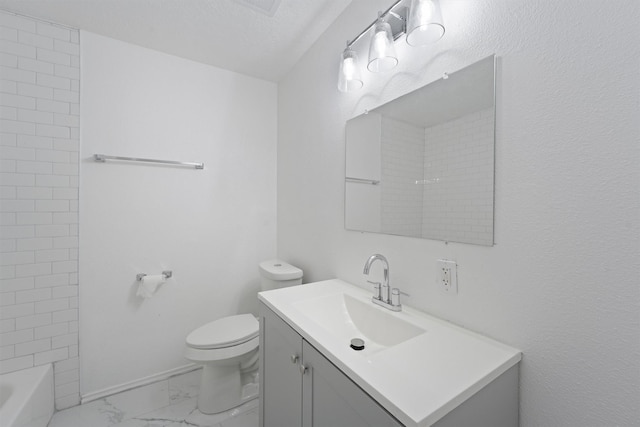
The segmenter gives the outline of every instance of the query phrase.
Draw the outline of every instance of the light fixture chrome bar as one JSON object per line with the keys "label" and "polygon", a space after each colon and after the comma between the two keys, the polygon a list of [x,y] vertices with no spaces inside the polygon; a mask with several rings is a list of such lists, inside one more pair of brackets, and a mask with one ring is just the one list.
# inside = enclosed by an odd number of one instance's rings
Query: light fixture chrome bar
{"label": "light fixture chrome bar", "polygon": [[346,182],[360,183],[365,184],[377,185],[381,182],[378,180],[363,179],[359,178],[347,177],[345,178]]}
{"label": "light fixture chrome bar", "polygon": [[183,166],[195,167],[195,169],[204,169],[204,163],[185,162],[165,160],[138,158],[131,157],[113,156],[101,154],[94,154],[94,161],[99,162],[106,162],[106,160],[112,160],[127,161],[140,162],[162,164],[170,165]]}
{"label": "light fixture chrome bar", "polygon": [[[398,0],[391,6],[388,9],[381,13],[381,17],[385,17],[389,14],[397,18],[403,22],[402,26],[402,30],[398,31],[395,28],[395,26],[392,26],[394,40],[398,38],[405,31],[405,27],[404,23],[406,19],[406,11],[404,16],[394,11],[394,8],[405,0]],[[377,23],[377,19],[370,24],[360,33],[352,40],[348,42],[347,46],[350,47],[361,38]]]}

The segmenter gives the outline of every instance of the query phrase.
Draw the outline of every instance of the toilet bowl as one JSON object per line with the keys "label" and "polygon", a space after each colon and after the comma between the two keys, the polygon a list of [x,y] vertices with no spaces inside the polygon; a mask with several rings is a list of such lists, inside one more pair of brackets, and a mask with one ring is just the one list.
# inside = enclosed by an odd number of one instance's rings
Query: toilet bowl
{"label": "toilet bowl", "polygon": [[[259,321],[251,314],[240,314],[217,319],[194,330],[187,336],[184,356],[189,360],[203,365],[203,370],[197,408],[204,414],[214,414],[234,408],[249,400],[258,397],[258,365]],[[280,260],[269,260],[259,264],[261,279],[261,290],[266,290],[301,284],[303,271]]]}
{"label": "toilet bowl", "polygon": [[242,371],[250,372],[252,368],[257,371],[258,341],[259,323],[252,314],[242,314],[222,318],[204,325],[191,332],[186,339],[185,358],[203,365],[203,371],[200,392],[198,398],[198,407],[201,412],[211,414],[225,411],[255,397],[246,393],[243,397]]}

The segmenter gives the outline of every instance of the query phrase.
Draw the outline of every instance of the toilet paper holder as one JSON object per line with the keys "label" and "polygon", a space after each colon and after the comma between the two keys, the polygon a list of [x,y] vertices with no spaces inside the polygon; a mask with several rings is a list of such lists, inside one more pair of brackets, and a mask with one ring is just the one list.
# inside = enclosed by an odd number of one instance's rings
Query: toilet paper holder
{"label": "toilet paper holder", "polygon": [[[164,277],[166,279],[173,277],[172,276],[172,271],[166,270],[161,273]],[[147,276],[147,274],[145,273],[138,273],[136,276],[136,281],[142,281],[145,276]]]}

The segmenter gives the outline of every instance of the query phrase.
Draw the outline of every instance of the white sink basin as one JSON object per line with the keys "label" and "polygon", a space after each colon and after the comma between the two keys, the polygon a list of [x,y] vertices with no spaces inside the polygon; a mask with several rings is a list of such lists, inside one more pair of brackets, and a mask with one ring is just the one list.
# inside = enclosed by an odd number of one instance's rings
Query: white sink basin
{"label": "white sink basin", "polygon": [[385,309],[374,304],[370,301],[364,302],[344,293],[339,293],[326,296],[299,301],[291,305],[308,318],[348,345],[353,338],[362,338],[365,342],[365,350],[362,354],[370,354],[404,342],[425,332],[426,331],[393,315]]}
{"label": "white sink basin", "polygon": [[[406,306],[399,312],[393,312],[371,302],[371,292],[337,279],[325,281],[273,290],[259,293],[259,299],[279,316],[369,395],[406,426],[417,427],[430,426],[518,362],[522,354],[515,349]],[[357,351],[349,347],[352,338],[362,338],[365,342],[365,350]]]}

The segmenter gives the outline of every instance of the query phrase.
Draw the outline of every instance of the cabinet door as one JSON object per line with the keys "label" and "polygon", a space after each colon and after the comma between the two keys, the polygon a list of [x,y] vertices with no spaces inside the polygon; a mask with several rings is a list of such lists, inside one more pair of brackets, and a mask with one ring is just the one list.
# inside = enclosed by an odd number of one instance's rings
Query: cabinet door
{"label": "cabinet door", "polygon": [[308,343],[303,341],[303,363],[307,369],[303,376],[303,427],[398,427],[402,425],[358,386]]}
{"label": "cabinet door", "polygon": [[302,339],[300,335],[264,305],[260,304],[261,315],[260,340],[260,427],[298,427],[302,425],[302,376],[300,370],[302,354]]}

